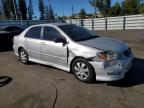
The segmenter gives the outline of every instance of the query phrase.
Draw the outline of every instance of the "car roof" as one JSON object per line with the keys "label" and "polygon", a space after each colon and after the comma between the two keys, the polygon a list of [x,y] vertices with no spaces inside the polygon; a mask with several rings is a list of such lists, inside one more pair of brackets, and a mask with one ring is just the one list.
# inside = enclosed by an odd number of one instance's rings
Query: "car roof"
{"label": "car roof", "polygon": [[28,28],[25,26],[27,25],[5,25],[0,27],[1,30],[5,30],[7,28],[12,27],[16,27],[22,29]]}

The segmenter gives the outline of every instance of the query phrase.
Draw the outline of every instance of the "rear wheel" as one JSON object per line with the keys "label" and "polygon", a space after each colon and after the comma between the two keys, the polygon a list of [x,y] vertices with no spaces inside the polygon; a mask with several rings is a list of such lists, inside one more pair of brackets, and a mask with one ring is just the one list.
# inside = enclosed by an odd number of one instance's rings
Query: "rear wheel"
{"label": "rear wheel", "polygon": [[25,49],[24,51],[23,47],[21,50],[20,48],[19,55],[20,61],[24,64],[28,64],[28,58],[29,60],[28,53],[26,51]]}
{"label": "rear wheel", "polygon": [[85,82],[93,82],[95,79],[95,73],[93,67],[91,65],[86,59],[82,58],[79,58],[75,60],[72,65],[72,71],[78,80]]}

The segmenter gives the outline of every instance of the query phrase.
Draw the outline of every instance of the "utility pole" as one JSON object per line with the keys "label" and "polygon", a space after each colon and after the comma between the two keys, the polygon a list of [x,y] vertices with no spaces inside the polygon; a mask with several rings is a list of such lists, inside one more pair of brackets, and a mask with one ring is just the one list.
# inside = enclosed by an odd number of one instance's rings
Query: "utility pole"
{"label": "utility pole", "polygon": [[74,16],[74,8],[72,4],[72,20]]}
{"label": "utility pole", "polygon": [[48,0],[48,16],[50,20],[51,23],[51,16],[50,13],[51,15],[50,10],[50,4],[51,0]]}
{"label": "utility pole", "polygon": [[14,11],[16,20],[18,19],[16,7],[16,1],[14,0],[12,0],[13,2]]}
{"label": "utility pole", "polygon": [[62,15],[64,18],[64,10],[62,10]]}

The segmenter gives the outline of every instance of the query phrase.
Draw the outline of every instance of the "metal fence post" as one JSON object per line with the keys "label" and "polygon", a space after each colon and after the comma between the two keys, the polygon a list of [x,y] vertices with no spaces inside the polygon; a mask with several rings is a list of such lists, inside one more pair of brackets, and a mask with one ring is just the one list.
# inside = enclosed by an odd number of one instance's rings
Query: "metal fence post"
{"label": "metal fence post", "polygon": [[125,30],[126,22],[126,17],[124,17],[123,20],[123,30]]}
{"label": "metal fence post", "polygon": [[81,21],[81,26],[84,26],[84,22],[82,18]]}
{"label": "metal fence post", "polygon": [[105,30],[107,30],[107,18],[105,18]]}
{"label": "metal fence post", "polygon": [[94,20],[92,18],[92,30],[94,30]]}

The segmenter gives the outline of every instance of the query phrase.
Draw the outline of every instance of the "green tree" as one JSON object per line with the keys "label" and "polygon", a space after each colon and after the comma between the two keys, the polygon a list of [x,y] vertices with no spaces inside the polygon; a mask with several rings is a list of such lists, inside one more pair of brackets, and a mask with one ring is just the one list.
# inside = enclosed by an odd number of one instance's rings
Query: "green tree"
{"label": "green tree", "polygon": [[8,19],[15,19],[15,14],[14,10],[13,1],[11,0],[2,0],[2,4],[4,9],[5,18]]}
{"label": "green tree", "polygon": [[17,20],[18,16],[17,18],[17,10],[18,12],[17,4],[16,0],[10,0],[11,6],[10,4],[11,14],[13,17],[12,18]]}
{"label": "green tree", "polygon": [[50,19],[55,19],[54,11],[51,4],[49,4],[50,17]]}
{"label": "green tree", "polygon": [[0,4],[0,15],[2,15],[3,14],[2,9],[1,2]]}
{"label": "green tree", "polygon": [[58,19],[63,19],[62,16],[58,16]]}
{"label": "green tree", "polygon": [[3,15],[2,8],[0,4],[0,19],[2,19]]}
{"label": "green tree", "polygon": [[25,0],[19,0],[18,4],[19,2],[19,14],[21,18],[21,19],[26,20],[27,20],[27,8]]}
{"label": "green tree", "polygon": [[103,6],[103,10],[104,16],[107,16],[110,10],[111,6],[111,0],[104,0]]}
{"label": "green tree", "polygon": [[125,0],[124,4],[125,2],[124,6],[125,12],[125,14],[129,15],[134,14],[138,14],[139,12],[139,8],[140,0]]}
{"label": "green tree", "polygon": [[32,20],[34,14],[33,9],[32,0],[29,0],[29,2],[28,12],[29,16],[29,20]]}
{"label": "green tree", "polygon": [[45,8],[44,1],[43,0],[39,0],[39,6],[40,16],[40,20],[44,20],[45,18]]}
{"label": "green tree", "polygon": [[49,4],[48,10],[47,15],[48,13],[48,20],[52,20],[56,18],[55,17],[53,9],[51,4]]}
{"label": "green tree", "polygon": [[85,9],[81,9],[79,14],[81,19],[87,18],[86,17],[86,13]]}
{"label": "green tree", "polygon": [[103,0],[89,0],[90,5],[94,8],[95,12],[95,18],[97,16],[97,12],[98,10],[101,11],[103,6]]}
{"label": "green tree", "polygon": [[124,0],[121,4],[121,15],[126,15],[125,12],[125,2]]}
{"label": "green tree", "polygon": [[121,13],[121,7],[119,2],[116,2],[111,8],[109,14],[111,16],[119,16]]}
{"label": "green tree", "polygon": [[47,5],[45,8],[45,16],[48,21],[48,12],[49,10]]}
{"label": "green tree", "polygon": [[103,16],[107,16],[110,10],[111,4],[111,0],[89,0],[89,4],[90,3],[93,8],[94,6],[95,12],[95,17],[97,12],[97,11],[101,11],[99,12],[105,15]]}
{"label": "green tree", "polygon": [[12,6],[14,13],[15,18],[17,21],[18,17],[18,8],[16,0],[12,0],[13,4]]}
{"label": "green tree", "polygon": [[139,7],[139,11],[140,13],[144,13],[144,3],[141,3]]}

